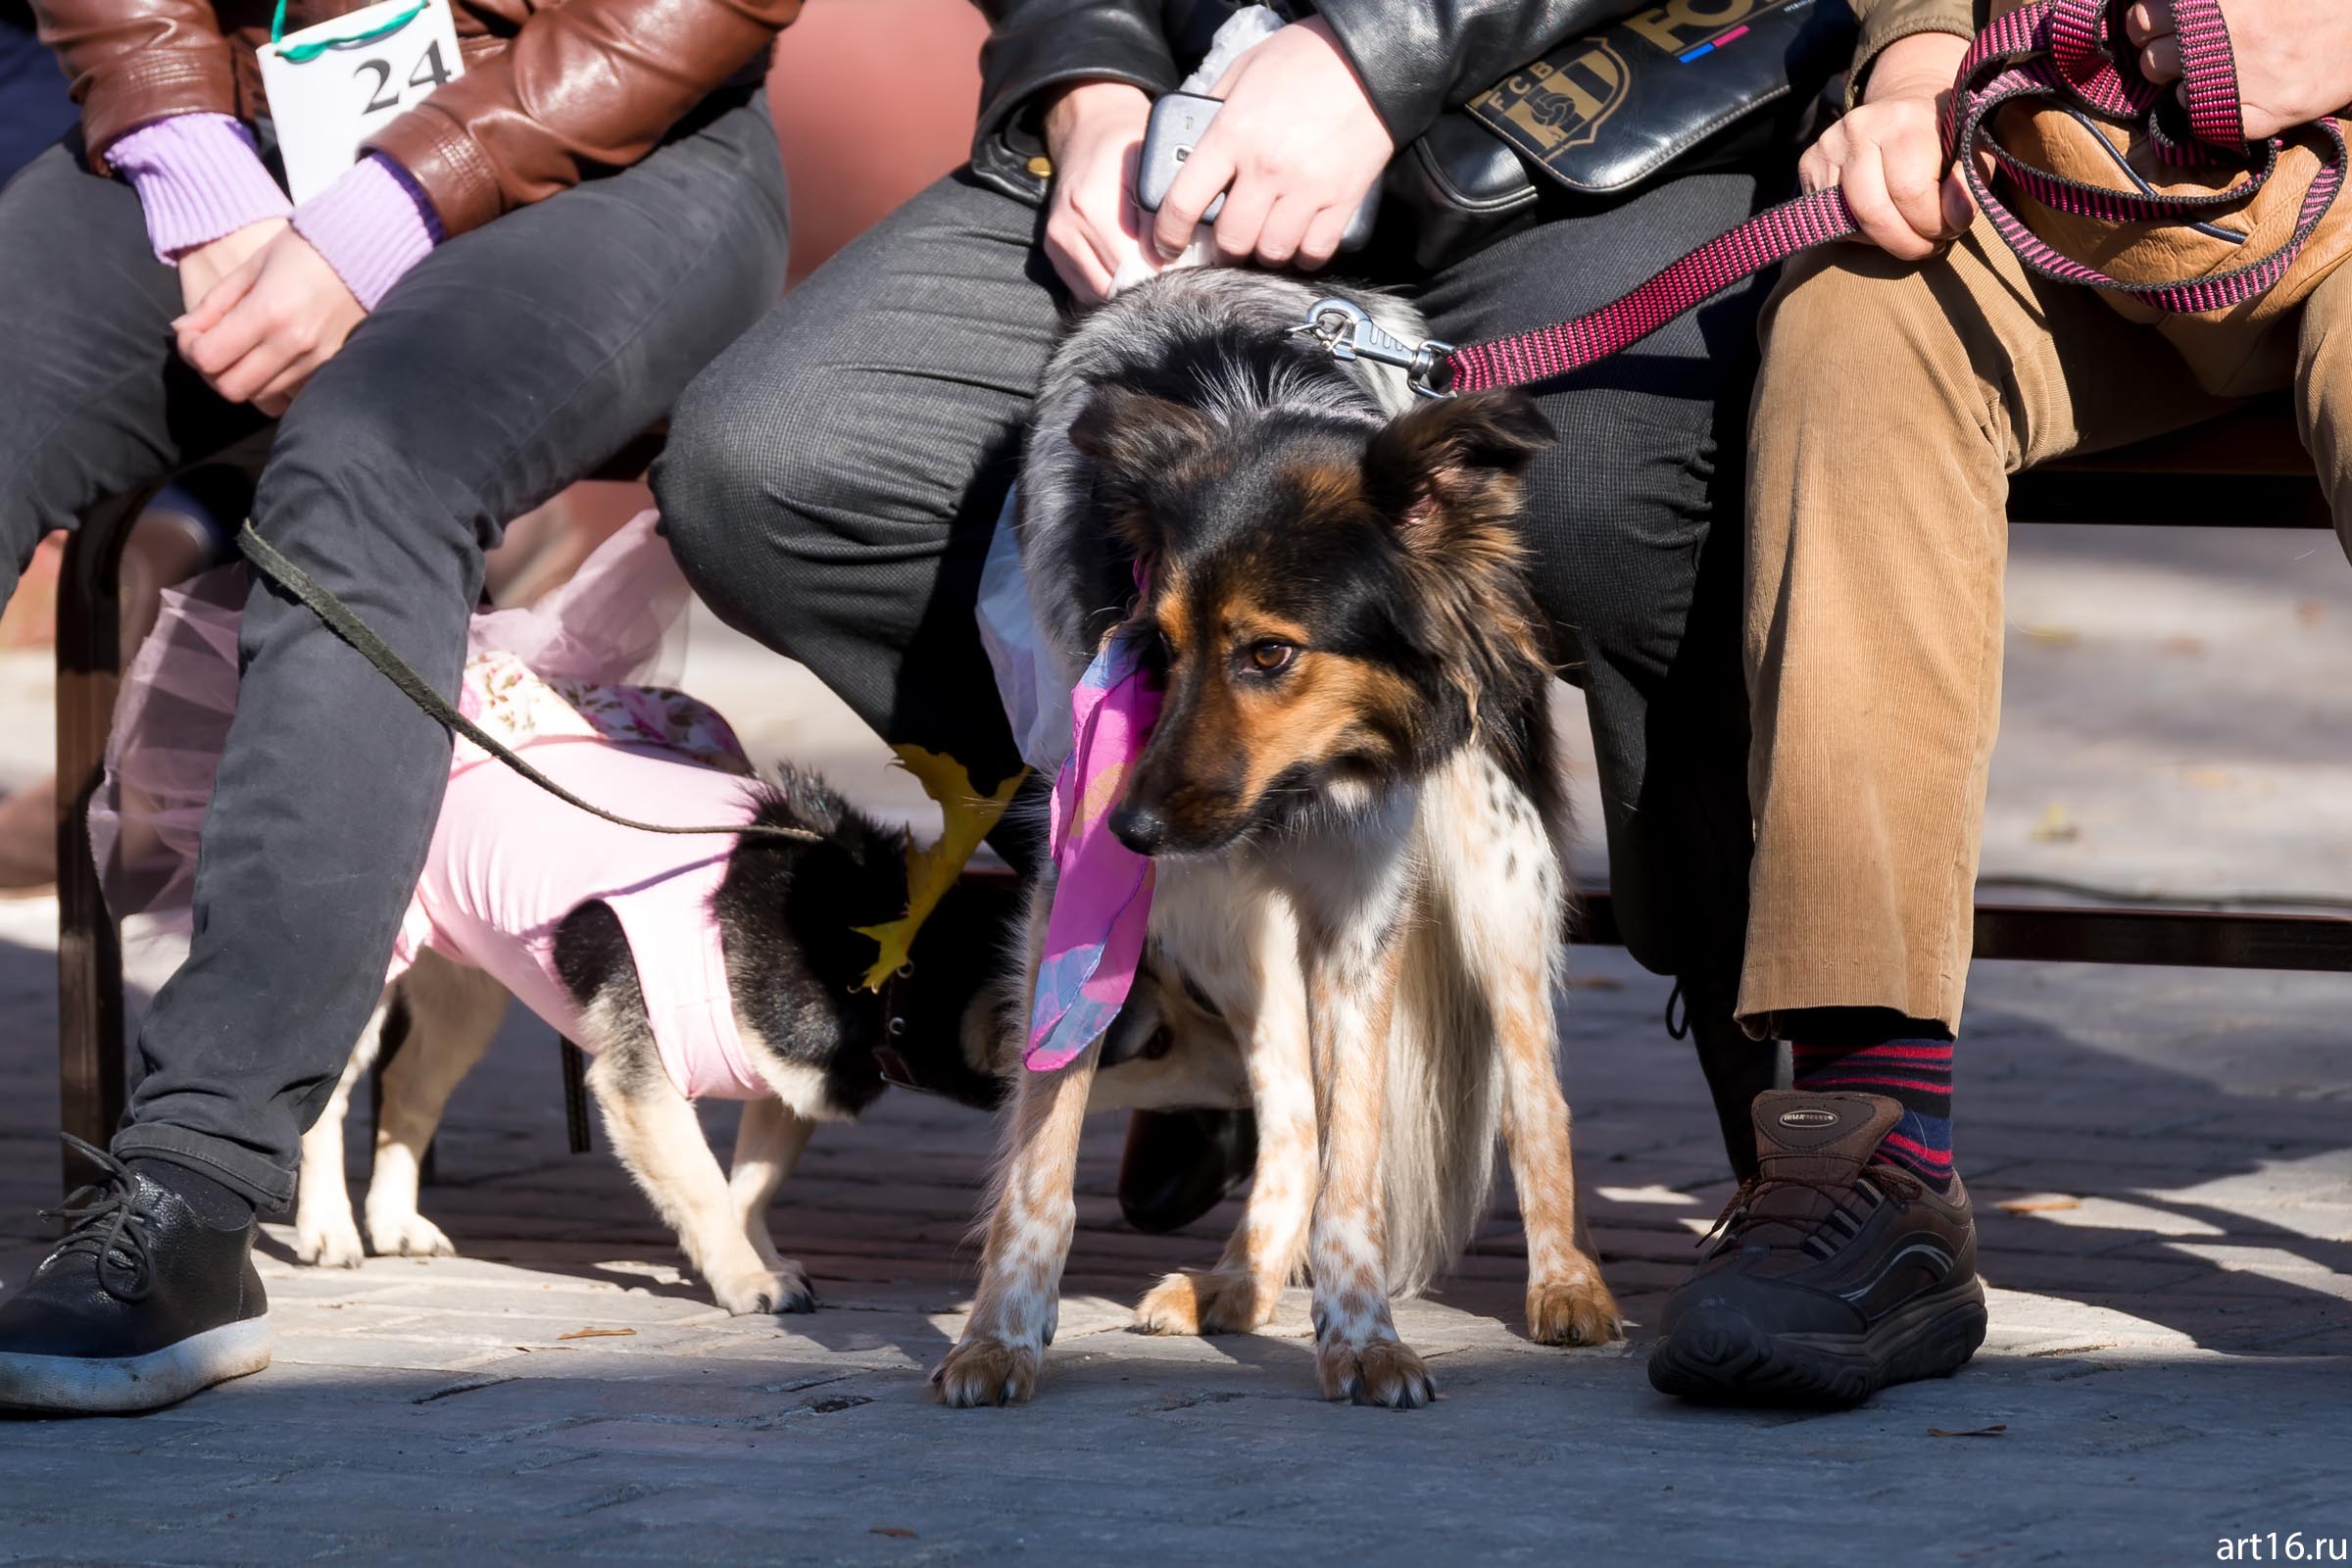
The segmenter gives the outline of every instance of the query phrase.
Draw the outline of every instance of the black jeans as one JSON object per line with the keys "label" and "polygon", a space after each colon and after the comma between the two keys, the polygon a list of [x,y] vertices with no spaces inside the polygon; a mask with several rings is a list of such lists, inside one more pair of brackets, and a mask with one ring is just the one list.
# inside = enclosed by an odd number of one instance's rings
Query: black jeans
{"label": "black jeans", "polygon": [[[270,440],[252,510],[257,528],[360,612],[435,684],[454,693],[487,549],[510,520],[580,476],[667,411],[690,377],[774,301],[784,277],[788,218],[780,161],[763,100],[727,104],[634,167],[566,191],[446,243],[401,281],[295,400]],[[426,852],[446,779],[448,737],[288,596],[257,587],[243,615],[241,696],[200,847],[190,956],[153,1002],[139,1040],[145,1068],[114,1151],[194,1165],[270,1207],[292,1197],[301,1135],[325,1101],[380,991],[398,923]],[[74,135],[0,190],[0,288],[12,328],[0,341],[0,602],[44,532],[256,430],[259,416],[220,401],[174,355],[169,321],[183,309],[174,270],[154,260],[131,189],[89,172]]]}
{"label": "black jeans", "polygon": [[[680,403],[655,488],[687,574],[722,618],[807,664],[886,739],[951,753],[985,790],[1020,765],[973,623],[976,583],[1043,367],[1062,328],[1067,302],[1039,252],[1037,211],[958,174],[940,181],[819,270],[700,378]],[[1750,825],[1745,794],[1746,709],[1738,660],[1740,550],[1736,519],[1760,287],[1751,284],[1672,324],[1631,351],[1541,393],[1562,439],[1530,473],[1537,595],[1556,628],[1555,658],[1590,699],[1618,912],[1630,947],[1649,967],[1706,985],[1728,1010],[1744,926]],[[1370,266],[1416,296],[1441,337],[1462,343],[1563,318],[1604,303],[1778,195],[1772,180],[1731,171],[1681,177],[1631,200],[1547,221],[1426,278]]]}

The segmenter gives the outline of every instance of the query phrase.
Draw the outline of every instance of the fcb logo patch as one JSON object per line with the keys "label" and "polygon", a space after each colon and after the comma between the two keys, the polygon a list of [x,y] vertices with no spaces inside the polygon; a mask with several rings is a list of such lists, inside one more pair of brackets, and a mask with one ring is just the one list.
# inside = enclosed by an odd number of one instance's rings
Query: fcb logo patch
{"label": "fcb logo patch", "polygon": [[[1691,141],[1790,90],[1789,61],[1812,47],[1823,28],[1850,31],[1851,18],[1841,0],[1675,0],[1636,12],[1600,33],[1569,41],[1496,84],[1466,106],[1475,117],[1564,184],[1585,191],[1614,191],[1645,176]],[[1698,92],[1693,76],[1717,77]]]}

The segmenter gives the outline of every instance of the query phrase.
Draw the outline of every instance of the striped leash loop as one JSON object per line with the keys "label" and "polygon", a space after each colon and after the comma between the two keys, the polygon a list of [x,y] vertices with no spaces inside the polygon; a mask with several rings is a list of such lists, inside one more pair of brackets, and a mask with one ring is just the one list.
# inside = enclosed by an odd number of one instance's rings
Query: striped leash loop
{"label": "striped leash loop", "polygon": [[[2184,77],[2179,94],[2139,74],[2121,20],[2128,0],[2040,0],[1996,19],[1982,30],[1963,64],[1943,114],[1946,164],[1956,163],[1980,210],[2029,270],[2051,280],[2117,292],[2167,315],[2228,310],[2267,292],[2291,270],[2340,194],[2352,157],[2338,122],[2328,118],[2250,147],[2245,138],[2233,55],[2218,0],[2175,0]],[[1625,296],[1587,315],[1521,333],[1454,348],[1440,344],[1407,346],[1408,359],[1366,353],[1405,368],[1418,391],[1459,393],[1541,382],[1574,372],[1623,350],[1693,307],[1801,251],[1856,235],[1859,227],[1841,192],[1833,187],[1774,207],[1685,256]],[[2172,282],[2132,283],[2111,277],[2047,244],[1995,194],[1980,154],[2034,201],[2058,214],[2109,221],[2199,224],[2247,207],[2273,179],[2285,147],[2311,147],[2321,162],[2290,237],[2276,250],[2225,274]],[[2028,165],[2002,147],[1989,126],[1998,110],[2017,102],[2050,103],[2082,118],[2146,131],[2159,160],[2174,167],[2242,169],[2248,177],[2215,193],[2174,197],[2145,186],[2130,193],[2071,180]],[[1323,301],[1308,311],[1309,324],[1328,319],[1345,301]]]}

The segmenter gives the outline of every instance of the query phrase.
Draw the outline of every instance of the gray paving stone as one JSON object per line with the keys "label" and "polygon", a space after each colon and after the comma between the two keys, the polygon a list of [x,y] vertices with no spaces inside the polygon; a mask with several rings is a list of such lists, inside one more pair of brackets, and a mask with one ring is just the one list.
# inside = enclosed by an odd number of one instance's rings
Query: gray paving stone
{"label": "gray paving stone", "polygon": [[[319,1272],[293,1265],[280,1228],[265,1264],[281,1339],[270,1371],[140,1420],[0,1421],[0,1559],[56,1562],[500,1561],[988,1564],[1191,1560],[1397,1563],[2042,1561],[2210,1562],[2221,1537],[2276,1529],[2352,1537],[2342,1437],[2352,1416],[2352,979],[1981,963],[1959,1067],[1959,1155],[1981,1204],[1993,1325],[1985,1349],[1964,1373],[1839,1414],[1684,1410],[1649,1391],[1641,1361],[1656,1306],[1730,1191],[1694,1062],[1659,1027],[1667,987],[1615,953],[1575,952],[1563,1053],[1594,1237],[1637,1329],[1625,1349],[1561,1353],[1519,1338],[1522,1242],[1507,1192],[1460,1275],[1398,1319],[1432,1360],[1445,1396],[1410,1416],[1328,1406],[1314,1396],[1302,1292],[1291,1293],[1269,1334],[1200,1343],[1124,1333],[1129,1304],[1158,1273],[1213,1258],[1236,1204],[1174,1238],[1136,1237],[1116,1217],[1117,1121],[1089,1130],[1062,1330],[1034,1406],[954,1413],[931,1404],[924,1378],[962,1321],[974,1256],[965,1239],[992,1142],[985,1121],[932,1101],[887,1098],[861,1127],[823,1129],[771,1217],[781,1247],[810,1266],[826,1309],[771,1322],[718,1313],[609,1153],[569,1157],[548,1032],[518,1018],[454,1102],[424,1204],[467,1255]],[[2315,535],[2132,536],[2021,532],[2012,584],[2012,678],[1985,856],[1990,868],[2211,888],[2338,890],[2352,858],[2351,574]],[[0,901],[0,1290],[44,1252],[56,1171],[52,904]],[[919,821],[905,783],[808,680],[702,628],[686,683],[737,715],[756,750],[818,760],[855,790]],[[46,736],[30,664],[0,656],[0,735]],[[2081,827],[2071,842],[2034,836],[2053,805]],[[35,765],[15,738],[0,744],[0,777]],[[2006,1214],[1999,1201],[2057,1198],[2078,1207]],[[169,967],[160,948],[135,960],[144,985]],[[634,1328],[627,1338],[559,1340],[591,1326]]]}

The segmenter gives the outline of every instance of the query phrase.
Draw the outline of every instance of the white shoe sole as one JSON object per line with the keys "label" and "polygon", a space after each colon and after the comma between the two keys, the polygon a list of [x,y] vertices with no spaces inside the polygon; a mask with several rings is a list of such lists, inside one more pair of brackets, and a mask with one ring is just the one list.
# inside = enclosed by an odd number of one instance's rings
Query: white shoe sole
{"label": "white shoe sole", "polygon": [[116,1414],[143,1411],[174,1403],[216,1384],[263,1370],[271,1360],[268,1315],[263,1315],[204,1332],[139,1357],[106,1358],[0,1354],[0,1409],[50,1414]]}

